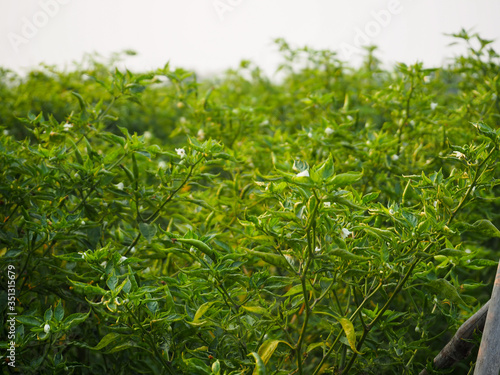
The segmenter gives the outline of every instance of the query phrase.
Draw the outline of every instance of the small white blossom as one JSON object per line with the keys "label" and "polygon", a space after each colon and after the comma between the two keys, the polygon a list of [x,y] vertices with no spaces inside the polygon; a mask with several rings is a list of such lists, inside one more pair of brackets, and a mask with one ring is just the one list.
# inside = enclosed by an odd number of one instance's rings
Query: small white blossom
{"label": "small white blossom", "polygon": [[165,169],[167,165],[165,161],[161,161],[157,163],[159,164],[158,165],[159,169]]}
{"label": "small white blossom", "polygon": [[350,121],[354,120],[353,119],[353,117],[349,115],[348,114],[347,119]]}
{"label": "small white blossom", "polygon": [[462,153],[458,151],[453,151],[451,155],[452,156],[453,156],[460,159],[465,157],[466,156]]}
{"label": "small white blossom", "polygon": [[399,158],[400,157],[396,154],[393,154],[391,157],[391,158],[393,161],[397,161]]}
{"label": "small white blossom", "polygon": [[431,81],[431,77],[429,76],[424,76],[423,79],[425,83],[429,83]]}
{"label": "small white blossom", "polygon": [[130,249],[130,253],[133,253],[131,254],[135,253],[136,249],[137,248],[133,247]]}
{"label": "small white blossom", "polygon": [[119,264],[125,262],[123,261],[127,260],[127,257],[123,256],[122,256],[119,261]]}
{"label": "small white blossom", "polygon": [[264,126],[269,125],[269,120],[265,119],[267,120],[262,121],[260,124],[260,126]]}
{"label": "small white blossom", "polygon": [[316,247],[315,250],[316,254],[317,253],[321,252],[321,248],[320,247]]}
{"label": "small white blossom", "polygon": [[47,334],[49,333],[51,328],[49,324],[45,324],[43,329],[46,334]]}
{"label": "small white blossom", "polygon": [[352,232],[345,228],[342,228],[341,232],[341,236],[343,240],[344,239],[348,237],[348,236],[352,234]]}
{"label": "small white blossom", "polygon": [[197,137],[202,140],[205,138],[205,133],[203,129],[199,129],[197,133]]}
{"label": "small white blossom", "polygon": [[64,130],[67,131],[71,128],[73,127],[73,125],[68,123],[65,123],[63,126]]}
{"label": "small white blossom", "polygon": [[185,124],[187,121],[185,117],[181,117],[180,116],[179,121],[181,124]]}
{"label": "small white blossom", "polygon": [[392,208],[390,210],[389,208],[389,213],[390,215],[394,215],[394,212]]}
{"label": "small white blossom", "polygon": [[430,106],[431,108],[431,110],[435,110],[437,108],[438,104],[439,103],[432,102]]}
{"label": "small white blossom", "polygon": [[467,248],[466,250],[465,248],[465,253],[470,254],[471,252],[471,250]]}
{"label": "small white blossom", "polygon": [[309,171],[307,170],[305,170],[297,174],[297,177],[309,177]]}
{"label": "small white blossom", "polygon": [[117,185],[115,185],[117,189],[122,190],[124,189],[124,185],[123,182],[118,183]]}
{"label": "small white blossom", "polygon": [[306,135],[310,138],[314,137],[313,136],[312,132],[310,132]]}
{"label": "small white blossom", "polygon": [[101,267],[105,268],[107,265],[107,261],[103,261],[100,265]]}
{"label": "small white blossom", "polygon": [[177,149],[177,147],[175,150],[178,155],[181,159],[185,157],[186,155],[185,150],[182,148]]}
{"label": "small white blossom", "polygon": [[8,134],[9,136],[9,132],[6,128],[4,131],[3,129],[3,135],[7,136]]}
{"label": "small white blossom", "polygon": [[152,133],[148,131],[145,131],[143,135],[146,140],[148,140],[152,138]]}
{"label": "small white blossom", "polygon": [[330,208],[331,206],[331,202],[330,202],[326,201],[328,202],[323,202],[324,206],[324,208]]}
{"label": "small white blossom", "polygon": [[495,101],[497,100],[497,94],[495,93],[493,93],[491,97],[492,100]]}
{"label": "small white blossom", "polygon": [[415,121],[414,120],[410,120],[410,122],[409,122],[411,126],[415,126]]}
{"label": "small white blossom", "polygon": [[434,208],[437,208],[438,202],[436,199],[433,204]]}
{"label": "small white blossom", "polygon": [[291,234],[290,232],[286,234],[285,237],[289,239],[292,238],[292,232]]}
{"label": "small white blossom", "polygon": [[83,219],[81,222],[81,225],[86,225],[86,223]]}
{"label": "small white blossom", "polygon": [[79,256],[80,254],[82,258],[85,259],[86,259],[88,255],[87,254],[86,252],[78,252]]}
{"label": "small white blossom", "polygon": [[334,133],[334,130],[332,128],[328,127],[325,129],[325,131],[326,135],[330,135]]}

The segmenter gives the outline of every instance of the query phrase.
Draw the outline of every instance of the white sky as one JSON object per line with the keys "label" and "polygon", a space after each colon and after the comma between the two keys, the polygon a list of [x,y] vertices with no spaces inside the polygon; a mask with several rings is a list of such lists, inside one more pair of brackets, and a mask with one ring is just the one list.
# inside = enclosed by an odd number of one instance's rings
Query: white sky
{"label": "white sky", "polygon": [[[0,66],[22,71],[43,62],[64,67],[81,60],[85,52],[97,52],[105,56],[126,49],[133,49],[140,55],[126,59],[127,68],[138,70],[157,69],[170,60],[173,65],[195,70],[203,74],[218,72],[237,65],[241,59],[251,59],[271,74],[280,58],[272,39],[283,36],[293,47],[306,45],[316,48],[338,50],[340,59],[354,61],[359,60],[359,55],[342,53],[341,48],[357,47],[360,41],[375,44],[380,48],[378,55],[385,62],[401,61],[408,63],[423,61],[428,66],[441,64],[445,57],[453,56],[455,50],[446,46],[452,41],[442,33],[458,33],[462,27],[479,33],[484,38],[497,40],[500,36],[500,0],[357,0],[345,1],[323,0],[146,0],[141,2],[133,0],[0,0]],[[365,30],[370,34],[364,38],[358,33]],[[500,44],[495,41],[494,48],[500,53]]]}

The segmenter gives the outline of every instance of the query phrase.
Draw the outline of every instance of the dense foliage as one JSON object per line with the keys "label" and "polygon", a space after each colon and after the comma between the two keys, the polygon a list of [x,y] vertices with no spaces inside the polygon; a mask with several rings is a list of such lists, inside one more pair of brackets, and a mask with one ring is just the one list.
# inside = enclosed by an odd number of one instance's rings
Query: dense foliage
{"label": "dense foliage", "polygon": [[[355,69],[338,60],[333,52],[307,48],[295,49],[278,39],[283,58],[280,81],[269,80],[258,67],[247,61],[220,77],[199,81],[193,72],[166,67],[147,74],[135,74],[89,59],[68,73],[46,65],[22,78],[7,70],[0,70],[0,229],[2,366],[7,366],[8,311],[16,311],[16,363],[11,372],[36,374],[415,374],[426,367],[463,322],[488,300],[499,254],[499,175],[500,59],[488,41],[464,32],[454,36],[469,49],[441,68],[399,64],[392,70],[383,69],[370,47],[363,65]],[[7,267],[15,270],[15,304],[7,296]],[[475,360],[474,353],[452,373],[465,375]]]}

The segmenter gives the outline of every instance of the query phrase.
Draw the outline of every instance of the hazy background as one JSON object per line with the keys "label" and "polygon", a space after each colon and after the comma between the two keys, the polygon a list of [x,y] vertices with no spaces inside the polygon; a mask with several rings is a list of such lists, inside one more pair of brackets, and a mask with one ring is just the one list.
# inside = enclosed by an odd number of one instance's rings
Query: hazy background
{"label": "hazy background", "polygon": [[[430,66],[443,63],[445,57],[450,57],[459,51],[446,46],[452,41],[442,33],[458,33],[461,28],[472,29],[484,38],[495,39],[500,38],[500,0],[393,0],[389,1],[367,0],[342,1],[324,0],[182,0],[147,0],[142,2],[132,0],[0,0],[0,66],[22,72],[42,62],[70,68],[72,61],[81,61],[84,52],[97,52],[104,56],[126,49],[136,50],[138,56],[127,58],[125,65],[132,70],[146,70],[162,67],[169,59],[173,65],[195,70],[202,74],[215,73],[237,65],[241,59],[251,59],[272,74],[279,59],[276,46],[272,42],[274,38],[283,37],[293,46],[306,45],[317,48],[339,50],[339,58],[356,63],[360,55],[351,52],[367,39],[360,37],[360,33],[370,32],[369,43],[379,46],[378,57],[388,64],[397,61],[409,63],[419,60]],[[387,7],[399,4],[398,14],[388,13]],[[499,43],[495,41],[494,48],[499,51]]]}

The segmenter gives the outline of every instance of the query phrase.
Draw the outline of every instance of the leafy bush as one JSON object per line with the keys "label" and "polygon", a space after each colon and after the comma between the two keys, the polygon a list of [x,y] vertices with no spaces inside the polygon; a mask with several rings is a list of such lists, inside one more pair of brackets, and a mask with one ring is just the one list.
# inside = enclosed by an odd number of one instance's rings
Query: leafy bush
{"label": "leafy bush", "polygon": [[[11,305],[4,275],[0,295],[3,333],[9,333],[8,311],[16,311],[16,367],[17,373],[140,374],[330,374],[334,373],[413,374],[425,368],[462,322],[488,300],[499,253],[498,177],[499,57],[486,40],[463,31],[455,36],[469,45],[468,53],[442,68],[428,69],[419,63],[384,71],[370,47],[363,65],[355,70],[337,59],[334,52],[292,48],[282,40],[277,41],[284,57],[283,80],[274,83],[249,61],[220,77],[199,82],[194,73],[166,67],[141,76],[93,61],[71,73],[45,67],[22,78],[2,69],[0,119],[3,129],[0,147],[0,249],[2,269],[15,268],[16,303]],[[454,373],[467,373],[469,363],[462,363]],[[10,342],[1,343],[4,358]]]}

